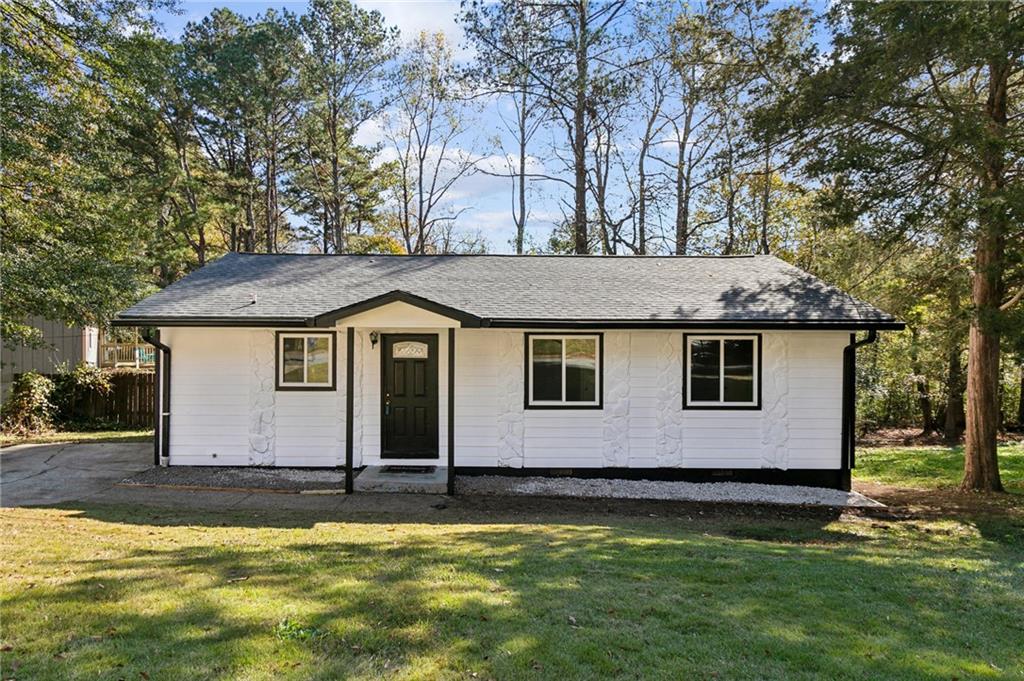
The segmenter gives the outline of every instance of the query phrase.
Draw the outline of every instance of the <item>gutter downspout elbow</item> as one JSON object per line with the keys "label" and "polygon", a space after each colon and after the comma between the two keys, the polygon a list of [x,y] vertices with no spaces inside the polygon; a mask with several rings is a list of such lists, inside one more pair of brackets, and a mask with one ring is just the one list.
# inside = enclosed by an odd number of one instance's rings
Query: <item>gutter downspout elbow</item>
{"label": "gutter downspout elbow", "polygon": [[157,350],[156,363],[156,378],[157,382],[154,393],[159,397],[155,400],[154,417],[155,434],[154,439],[154,465],[159,466],[169,461],[171,376],[171,348],[159,340],[159,331],[155,334],[147,330],[140,334],[141,338]]}
{"label": "gutter downspout elbow", "polygon": [[863,339],[857,341],[855,332],[850,334],[850,343],[844,348],[843,357],[842,413],[841,472],[842,477],[841,484],[848,492],[851,486],[851,471],[855,466],[855,455],[856,387],[856,352],[857,348],[873,343],[878,339],[877,329],[868,329],[868,335]]}

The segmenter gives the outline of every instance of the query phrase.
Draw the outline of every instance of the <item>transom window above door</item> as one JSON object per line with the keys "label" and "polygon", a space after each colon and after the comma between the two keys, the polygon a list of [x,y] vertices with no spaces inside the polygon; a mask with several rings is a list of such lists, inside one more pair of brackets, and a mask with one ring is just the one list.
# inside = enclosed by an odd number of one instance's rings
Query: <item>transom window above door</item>
{"label": "transom window above door", "polygon": [[393,344],[392,349],[392,356],[395,358],[411,358],[426,359],[429,355],[429,349],[426,343],[415,341],[401,341]]}
{"label": "transom window above door", "polygon": [[685,367],[684,372],[684,406],[688,408],[720,409],[724,408],[747,409],[757,409],[760,405],[760,335],[692,335],[686,334],[684,338]]}
{"label": "transom window above door", "polygon": [[317,334],[278,332],[276,353],[277,361],[277,389],[282,390],[333,390],[335,381],[334,333],[322,333]]}
{"label": "transom window above door", "polygon": [[573,335],[549,334],[527,334],[526,403],[527,408],[601,408],[601,346],[602,338],[600,334]]}

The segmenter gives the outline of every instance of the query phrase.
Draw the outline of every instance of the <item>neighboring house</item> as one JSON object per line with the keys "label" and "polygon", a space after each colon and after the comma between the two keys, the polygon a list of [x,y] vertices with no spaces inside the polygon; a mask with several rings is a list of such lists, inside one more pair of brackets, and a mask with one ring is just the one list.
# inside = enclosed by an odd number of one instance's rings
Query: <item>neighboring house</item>
{"label": "neighboring house", "polygon": [[2,396],[6,397],[15,376],[30,371],[46,374],[54,374],[63,364],[70,368],[82,363],[94,366],[115,367],[153,368],[155,351],[133,334],[122,331],[117,337],[90,326],[70,326],[37,316],[28,318],[27,324],[41,331],[42,343],[36,346],[2,345],[0,352],[0,377]]}
{"label": "neighboring house", "polygon": [[228,254],[122,313],[115,325],[159,328],[164,421],[158,427],[158,462],[171,465],[285,466],[334,467],[353,467],[395,464],[448,466],[448,473],[568,474],[705,480],[758,480],[848,487],[853,460],[853,341],[871,342],[877,330],[904,327],[889,315],[774,257],[354,256]]}
{"label": "neighboring house", "polygon": [[72,367],[82,362],[92,365],[97,365],[99,357],[99,333],[95,327],[70,326],[37,316],[28,318],[27,324],[41,331],[42,342],[39,346],[3,345],[0,351],[0,391],[5,399],[15,376],[32,370],[44,374],[53,374],[62,363]]}

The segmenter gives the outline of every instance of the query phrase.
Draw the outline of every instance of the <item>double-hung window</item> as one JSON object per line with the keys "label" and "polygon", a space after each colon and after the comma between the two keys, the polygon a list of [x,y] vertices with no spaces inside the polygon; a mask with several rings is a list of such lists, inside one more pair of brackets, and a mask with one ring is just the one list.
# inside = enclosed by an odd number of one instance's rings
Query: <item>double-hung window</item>
{"label": "double-hung window", "polygon": [[760,337],[756,335],[688,335],[684,336],[685,369],[684,384],[684,406],[688,408],[736,408],[757,409],[760,405]]}
{"label": "double-hung window", "polygon": [[527,366],[526,407],[531,408],[601,408],[601,334],[527,334]]}
{"label": "double-hung window", "polygon": [[308,390],[333,390],[335,381],[334,333],[302,333],[278,332],[277,337],[276,357],[277,355],[277,389]]}

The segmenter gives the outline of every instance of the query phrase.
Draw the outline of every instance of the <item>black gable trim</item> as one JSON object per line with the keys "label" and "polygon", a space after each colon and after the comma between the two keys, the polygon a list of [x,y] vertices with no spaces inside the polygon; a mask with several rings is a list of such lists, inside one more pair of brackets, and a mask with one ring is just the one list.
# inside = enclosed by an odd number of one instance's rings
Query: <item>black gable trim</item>
{"label": "black gable trim", "polygon": [[360,302],[318,315],[312,319],[312,325],[320,327],[332,326],[338,320],[380,307],[395,302],[402,302],[427,311],[459,321],[462,327],[480,328],[482,320],[474,315],[401,290],[395,290]]}

